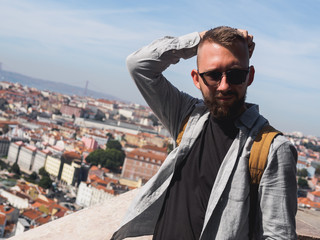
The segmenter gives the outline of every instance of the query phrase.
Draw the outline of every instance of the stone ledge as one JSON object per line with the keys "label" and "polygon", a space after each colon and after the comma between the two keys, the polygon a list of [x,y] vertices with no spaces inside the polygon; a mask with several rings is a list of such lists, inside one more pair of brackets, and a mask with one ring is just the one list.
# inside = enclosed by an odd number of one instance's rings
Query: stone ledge
{"label": "stone ledge", "polygon": [[[122,218],[130,204],[132,199],[138,190],[133,190],[109,200],[105,204],[89,207],[59,219],[48,223],[13,237],[9,240],[24,240],[28,239],[37,240],[57,240],[68,240],[72,239],[83,240],[91,239],[100,240],[109,240],[114,232],[118,227]],[[299,210],[297,214],[297,231],[299,240],[313,240],[320,239],[320,213],[308,210]],[[129,239],[136,240],[149,240],[153,238],[150,236],[146,236],[142,237]]]}
{"label": "stone ledge", "polygon": [[137,190],[133,190],[112,199],[108,200],[105,204],[89,207],[64,217],[48,223],[13,237],[9,240],[23,240],[27,239],[38,240],[52,240],[50,239],[68,240],[72,239],[83,240],[93,239],[100,240],[109,240],[115,230],[119,225],[121,220],[130,204],[129,199],[133,198]]}

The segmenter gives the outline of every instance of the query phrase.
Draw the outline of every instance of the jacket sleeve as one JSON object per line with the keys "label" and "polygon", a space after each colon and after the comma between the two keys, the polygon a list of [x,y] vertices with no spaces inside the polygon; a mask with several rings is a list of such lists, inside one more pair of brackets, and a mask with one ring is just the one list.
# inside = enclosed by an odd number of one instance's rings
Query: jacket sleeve
{"label": "jacket sleeve", "polygon": [[157,40],[128,56],[127,61],[127,66],[129,71],[139,90],[148,104],[163,124],[169,131],[172,137],[176,139],[180,128],[180,124],[192,110],[193,106],[200,100],[194,98],[187,94],[180,91],[175,87],[163,76],[162,72],[172,64],[178,63],[181,58],[187,59],[196,55],[198,44],[201,38],[197,32],[180,37],[167,37]]}
{"label": "jacket sleeve", "polygon": [[295,217],[297,209],[297,191],[296,174],[297,152],[294,146],[282,136],[275,137],[275,139],[270,149],[267,166],[262,177],[259,190],[260,204],[260,237],[257,239],[297,239],[296,230]]}

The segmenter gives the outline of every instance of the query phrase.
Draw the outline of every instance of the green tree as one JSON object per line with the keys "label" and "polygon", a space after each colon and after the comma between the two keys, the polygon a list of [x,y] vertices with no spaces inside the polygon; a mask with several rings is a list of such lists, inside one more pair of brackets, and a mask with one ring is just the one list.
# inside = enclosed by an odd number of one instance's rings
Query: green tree
{"label": "green tree", "polygon": [[1,160],[0,161],[0,166],[2,170],[5,169],[9,169],[9,168],[8,164]]}
{"label": "green tree", "polygon": [[16,163],[14,163],[11,168],[11,171],[16,174],[19,175],[21,175],[21,173],[19,165]]}
{"label": "green tree", "polygon": [[123,152],[116,149],[106,149],[105,152],[105,161],[103,165],[104,166],[109,169],[113,171],[118,172],[120,167],[122,166],[124,161],[125,155]]}
{"label": "green tree", "polygon": [[38,176],[36,172],[32,172],[32,173],[29,178],[31,178],[29,179],[34,181],[38,179]]}
{"label": "green tree", "polygon": [[86,159],[87,162],[93,165],[99,166],[97,165],[101,164],[100,165],[109,169],[114,172],[119,172],[120,167],[122,166],[125,158],[125,154],[119,141],[113,140],[109,140],[107,144],[107,148],[106,150],[100,149],[94,151],[90,153]]}
{"label": "green tree", "polygon": [[43,177],[49,177],[50,176],[48,172],[46,171],[44,167],[43,167],[39,169],[39,175],[41,175]]}
{"label": "green tree", "polygon": [[112,134],[109,132],[105,135],[111,140],[113,140],[114,139]]}
{"label": "green tree", "polygon": [[100,164],[100,165],[104,165],[105,159],[106,159],[105,157],[106,153],[105,155],[105,150],[101,149],[98,149],[92,152],[86,157],[86,161],[91,164],[97,166]]}
{"label": "green tree", "polygon": [[298,179],[298,186],[302,188],[307,188],[308,186],[308,181],[300,177]]}
{"label": "green tree", "polygon": [[46,176],[44,176],[40,179],[39,184],[39,186],[43,188],[48,189],[52,187],[52,179],[51,181],[50,177]]}
{"label": "green tree", "polygon": [[307,177],[308,176],[308,172],[307,169],[303,168],[303,169],[297,171],[297,175],[303,177]]}
{"label": "green tree", "polygon": [[116,150],[122,151],[122,146],[119,141],[111,139],[111,140],[108,141],[106,145],[107,148],[110,149],[118,149]]}
{"label": "green tree", "polygon": [[167,146],[167,153],[169,154],[173,149],[173,144],[172,143],[168,143]]}
{"label": "green tree", "polygon": [[3,134],[7,134],[10,130],[9,125],[7,124],[5,124],[2,129],[3,133]]}

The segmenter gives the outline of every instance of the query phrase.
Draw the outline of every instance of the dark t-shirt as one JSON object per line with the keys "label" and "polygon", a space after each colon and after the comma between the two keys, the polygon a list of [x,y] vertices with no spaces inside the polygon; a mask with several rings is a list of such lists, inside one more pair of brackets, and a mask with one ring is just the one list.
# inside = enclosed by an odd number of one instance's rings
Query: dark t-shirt
{"label": "dark t-shirt", "polygon": [[192,148],[181,164],[176,170],[167,191],[164,203],[154,233],[153,239],[158,240],[180,240],[178,239],[188,240],[199,239],[203,225],[206,210],[211,190],[221,164],[225,156],[237,134],[238,130],[231,121],[229,122],[226,121],[220,122],[210,116],[200,135],[196,140]]}

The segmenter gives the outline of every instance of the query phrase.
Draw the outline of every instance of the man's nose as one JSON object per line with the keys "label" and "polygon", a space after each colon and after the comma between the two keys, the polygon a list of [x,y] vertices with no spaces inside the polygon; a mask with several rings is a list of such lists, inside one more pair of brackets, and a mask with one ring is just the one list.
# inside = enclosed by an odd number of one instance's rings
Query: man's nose
{"label": "man's nose", "polygon": [[223,75],[221,81],[219,83],[217,90],[220,91],[226,91],[230,89],[230,86],[225,75]]}

